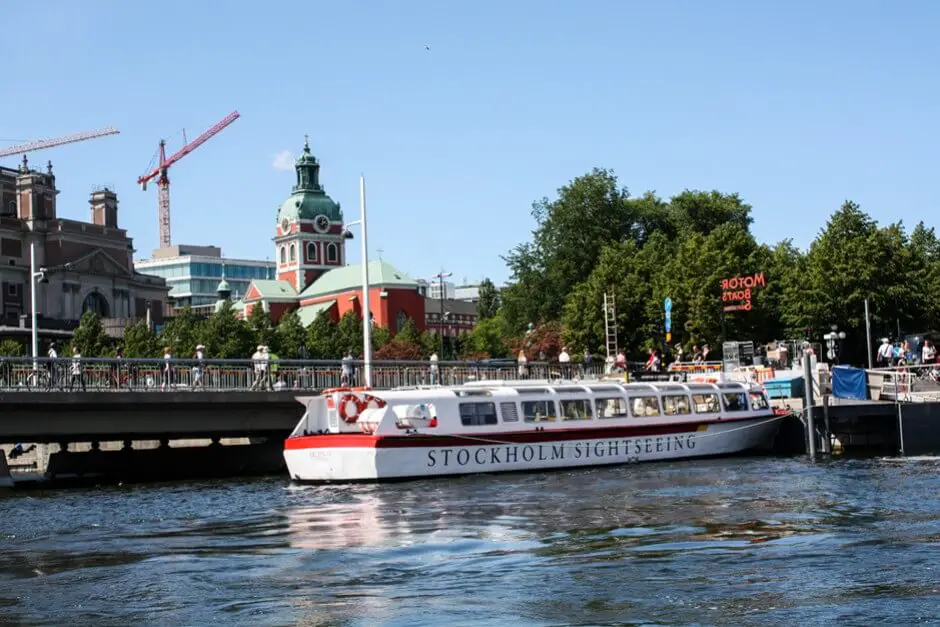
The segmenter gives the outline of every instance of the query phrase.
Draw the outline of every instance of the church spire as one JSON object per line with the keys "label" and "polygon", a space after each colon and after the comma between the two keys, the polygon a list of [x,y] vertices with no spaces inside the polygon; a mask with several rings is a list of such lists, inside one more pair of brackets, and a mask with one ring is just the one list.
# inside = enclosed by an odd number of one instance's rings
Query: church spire
{"label": "church spire", "polygon": [[309,143],[309,138],[306,134],[304,137],[304,146],[302,154],[297,160],[295,164],[295,168],[297,177],[297,182],[292,191],[295,192],[317,192],[322,191],[319,181],[319,164],[316,159],[311,153]]}

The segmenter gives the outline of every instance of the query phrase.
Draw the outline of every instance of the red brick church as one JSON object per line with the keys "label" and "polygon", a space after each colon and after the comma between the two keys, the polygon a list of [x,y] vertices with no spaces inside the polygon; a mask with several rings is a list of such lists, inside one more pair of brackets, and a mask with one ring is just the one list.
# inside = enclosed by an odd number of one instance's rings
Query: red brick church
{"label": "red brick church", "polygon": [[[276,280],[254,280],[246,291],[242,303],[244,315],[249,315],[253,307],[261,305],[276,323],[288,311],[297,310],[304,325],[309,325],[320,312],[326,312],[335,321],[351,309],[361,316],[361,265],[346,265],[345,243],[353,236],[345,229],[341,206],[327,195],[319,180],[320,165],[310,151],[309,144],[305,139],[304,151],[295,163],[296,181],[289,198],[278,208],[275,229]],[[376,324],[397,332],[408,318],[412,318],[419,329],[425,329],[425,297],[420,293],[418,283],[386,262],[379,260],[369,262],[370,311]]]}

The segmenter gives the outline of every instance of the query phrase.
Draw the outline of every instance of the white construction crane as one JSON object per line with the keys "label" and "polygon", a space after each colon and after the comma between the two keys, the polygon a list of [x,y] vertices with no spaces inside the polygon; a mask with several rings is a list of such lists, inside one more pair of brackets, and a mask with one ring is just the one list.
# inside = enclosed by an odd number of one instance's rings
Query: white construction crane
{"label": "white construction crane", "polygon": [[113,135],[119,134],[119,131],[110,127],[48,139],[33,141],[5,148],[0,148],[0,158],[8,156],[23,154],[57,146],[72,143]]}

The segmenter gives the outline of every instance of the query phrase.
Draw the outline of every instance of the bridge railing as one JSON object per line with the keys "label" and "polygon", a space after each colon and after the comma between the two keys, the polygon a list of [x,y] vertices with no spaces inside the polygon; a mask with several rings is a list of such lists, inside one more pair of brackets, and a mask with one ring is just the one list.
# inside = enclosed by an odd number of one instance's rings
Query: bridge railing
{"label": "bridge railing", "polygon": [[[350,372],[344,375],[343,363],[338,360],[271,360],[263,367],[249,359],[234,360],[124,359],[83,358],[77,362],[70,358],[57,359],[18,357],[0,357],[0,391],[148,391],[207,390],[220,391],[289,389],[314,391],[344,385],[362,385],[363,361],[348,362]],[[495,380],[597,377],[604,375],[604,363],[596,363],[589,365],[528,362],[522,370],[511,360],[458,362],[402,361],[373,361],[372,366],[372,386],[378,389],[441,384],[457,385],[472,381]]]}

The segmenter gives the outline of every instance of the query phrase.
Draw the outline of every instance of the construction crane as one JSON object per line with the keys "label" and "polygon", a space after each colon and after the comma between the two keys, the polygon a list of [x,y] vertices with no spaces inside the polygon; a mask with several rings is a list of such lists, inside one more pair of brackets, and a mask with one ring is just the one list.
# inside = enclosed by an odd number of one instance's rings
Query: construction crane
{"label": "construction crane", "polygon": [[101,129],[48,139],[34,141],[0,149],[0,158],[8,156],[23,154],[61,145],[93,139],[101,137],[119,134],[119,131],[110,127]]}
{"label": "construction crane", "polygon": [[147,183],[155,179],[158,186],[158,204],[160,247],[165,248],[171,246],[170,217],[169,186],[168,170],[172,165],[204,143],[240,117],[238,112],[234,111],[187,145],[167,159],[165,152],[166,140],[161,140],[159,146],[159,164],[150,172],[139,177],[138,182],[146,192]]}

